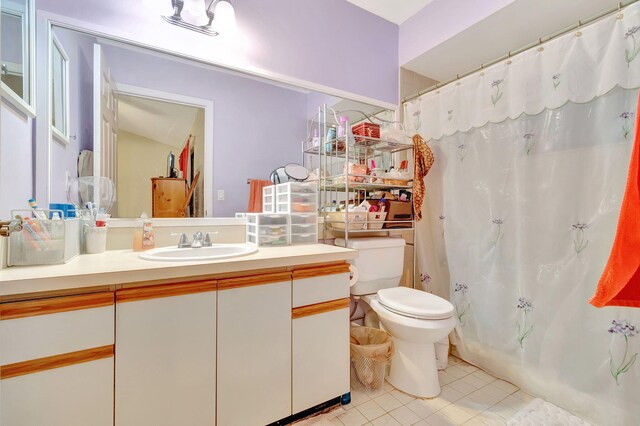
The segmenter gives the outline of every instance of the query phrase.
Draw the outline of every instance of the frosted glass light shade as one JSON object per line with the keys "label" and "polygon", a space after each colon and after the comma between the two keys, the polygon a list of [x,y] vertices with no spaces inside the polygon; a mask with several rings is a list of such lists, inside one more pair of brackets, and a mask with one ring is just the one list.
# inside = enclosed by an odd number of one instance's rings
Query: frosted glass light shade
{"label": "frosted glass light shade", "polygon": [[235,33],[236,29],[235,11],[231,3],[227,0],[218,0],[215,9],[215,17],[213,23],[213,28],[222,35],[230,35]]}

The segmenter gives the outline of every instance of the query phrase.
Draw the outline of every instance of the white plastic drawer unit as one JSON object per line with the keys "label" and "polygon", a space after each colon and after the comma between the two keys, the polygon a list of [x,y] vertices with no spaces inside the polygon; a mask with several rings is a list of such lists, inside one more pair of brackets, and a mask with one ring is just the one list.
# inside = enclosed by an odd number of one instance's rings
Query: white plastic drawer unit
{"label": "white plastic drawer unit", "polygon": [[276,194],[290,193],[303,194],[316,194],[318,191],[318,186],[317,182],[289,182],[276,185]]}
{"label": "white plastic drawer unit", "polygon": [[305,213],[301,214],[291,214],[291,225],[308,225],[312,224],[317,225],[318,221],[318,213]]}
{"label": "white plastic drawer unit", "polygon": [[246,236],[247,243],[255,244],[259,246],[282,246],[289,245],[290,241],[289,232],[289,215],[283,214],[252,213],[247,215]]}
{"label": "white plastic drawer unit", "polygon": [[290,244],[293,245],[316,244],[318,240],[317,233],[311,233],[307,234],[292,234],[290,237]]}

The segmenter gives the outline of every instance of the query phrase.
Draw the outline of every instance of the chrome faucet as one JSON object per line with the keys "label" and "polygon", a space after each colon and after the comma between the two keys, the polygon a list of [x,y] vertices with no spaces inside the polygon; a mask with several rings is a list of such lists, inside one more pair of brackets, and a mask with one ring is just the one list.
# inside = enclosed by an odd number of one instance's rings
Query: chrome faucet
{"label": "chrome faucet", "polygon": [[[212,235],[218,232],[208,232],[204,234],[200,231],[198,231],[193,234],[193,241],[190,243],[186,233],[180,234],[180,240],[179,238],[178,248],[189,248],[212,247]],[[177,234],[171,234],[174,235],[179,235]]]}
{"label": "chrome faucet", "polygon": [[199,248],[203,246],[203,235],[201,231],[197,231],[193,236],[193,240],[191,244],[191,247],[194,248]]}

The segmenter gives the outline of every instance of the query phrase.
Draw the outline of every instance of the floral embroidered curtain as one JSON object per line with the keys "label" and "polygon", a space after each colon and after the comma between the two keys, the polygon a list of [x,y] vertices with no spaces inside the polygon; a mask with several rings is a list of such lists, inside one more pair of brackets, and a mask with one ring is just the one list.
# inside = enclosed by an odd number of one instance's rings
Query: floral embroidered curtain
{"label": "floral embroidered curtain", "polygon": [[[417,239],[420,276],[425,289],[453,301],[459,321],[451,339],[465,359],[515,384],[598,425],[640,425],[640,335],[640,310],[631,308],[595,308],[588,304],[607,260],[612,245],[625,184],[633,138],[640,69],[635,36],[640,37],[640,6],[632,5],[620,13],[581,30],[582,35],[557,40],[566,51],[557,48],[558,68],[540,57],[553,50],[549,47],[512,59],[512,65],[499,64],[483,76],[469,76],[477,82],[448,87],[406,105],[406,124],[431,137],[430,143],[435,156],[435,164],[426,178],[427,195]],[[542,90],[547,77],[552,85]],[[517,76],[515,63],[521,63]]]}
{"label": "floral embroidered curtain", "polygon": [[405,104],[405,113],[408,129],[419,131],[425,139],[438,139],[455,133],[481,127],[489,123],[499,123],[508,118],[515,119],[523,114],[536,115],[546,109],[558,108],[570,101],[576,103],[584,103],[607,93],[615,87],[630,88],[640,87],[640,67],[636,66],[640,59],[640,5],[634,4],[613,15],[595,23],[518,55]]}

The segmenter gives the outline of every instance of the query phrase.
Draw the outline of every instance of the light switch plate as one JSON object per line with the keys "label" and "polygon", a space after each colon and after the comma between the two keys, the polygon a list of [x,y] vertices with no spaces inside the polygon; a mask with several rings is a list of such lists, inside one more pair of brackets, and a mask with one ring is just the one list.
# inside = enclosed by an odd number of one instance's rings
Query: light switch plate
{"label": "light switch plate", "polygon": [[218,191],[217,189],[217,199],[218,201],[222,201],[225,200],[225,191],[223,189],[219,189]]}

